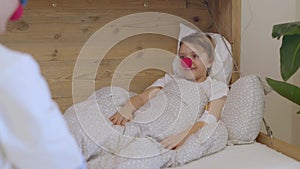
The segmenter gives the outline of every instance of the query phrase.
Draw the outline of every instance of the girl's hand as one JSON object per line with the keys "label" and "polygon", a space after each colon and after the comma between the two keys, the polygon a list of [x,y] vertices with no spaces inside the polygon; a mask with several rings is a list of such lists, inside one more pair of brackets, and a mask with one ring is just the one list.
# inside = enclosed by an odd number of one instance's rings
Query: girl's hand
{"label": "girl's hand", "polygon": [[189,130],[184,130],[186,131],[180,132],[180,133],[176,135],[170,136],[166,138],[160,142],[166,149],[175,149],[175,150],[179,148],[182,144],[183,145],[186,140],[190,135]]}
{"label": "girl's hand", "polygon": [[131,119],[132,121],[132,115],[126,115],[126,117],[124,117],[121,113],[117,112],[108,119],[115,125],[119,125],[124,126],[126,122],[130,121]]}

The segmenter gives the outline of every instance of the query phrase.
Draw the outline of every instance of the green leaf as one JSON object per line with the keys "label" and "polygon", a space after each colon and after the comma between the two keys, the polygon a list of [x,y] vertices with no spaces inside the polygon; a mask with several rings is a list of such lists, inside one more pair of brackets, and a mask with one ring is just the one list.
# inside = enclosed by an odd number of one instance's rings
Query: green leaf
{"label": "green leaf", "polygon": [[268,78],[266,78],[267,83],[271,86],[273,90],[274,90],[279,94],[284,97],[297,104],[300,105],[300,88],[294,85],[284,82],[275,80]]}
{"label": "green leaf", "polygon": [[289,35],[300,34],[300,22],[292,22],[290,23],[278,24],[273,26],[272,35],[273,38],[277,38],[278,39],[283,35]]}
{"label": "green leaf", "polygon": [[300,111],[298,111],[297,114],[300,114]]}
{"label": "green leaf", "polygon": [[280,63],[281,75],[283,80],[286,81],[297,71],[300,66],[300,35],[285,35],[283,36],[282,45],[280,49]]}

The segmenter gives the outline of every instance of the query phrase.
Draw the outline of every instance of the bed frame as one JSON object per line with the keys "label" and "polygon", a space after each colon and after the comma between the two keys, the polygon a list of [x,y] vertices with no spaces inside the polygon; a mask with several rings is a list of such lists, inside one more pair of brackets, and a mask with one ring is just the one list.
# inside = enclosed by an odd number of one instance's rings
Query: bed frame
{"label": "bed frame", "polygon": [[[21,21],[11,23],[8,28],[9,32],[5,35],[1,37],[1,42],[12,48],[30,53],[35,57],[41,66],[42,73],[48,81],[54,99],[64,112],[73,102],[72,95],[72,78],[75,62],[80,50],[89,37],[98,29],[107,23],[122,16],[138,12],[146,12],[153,11],[169,13],[186,19],[204,31],[221,33],[231,42],[233,49],[233,56],[238,68],[240,64],[241,24],[241,0],[174,0],[170,1],[166,0],[31,0],[25,10],[25,15]],[[114,46],[104,58],[98,70],[96,77],[84,75],[82,80],[95,80],[96,84],[96,89],[110,85],[113,73],[117,66],[122,60],[122,56],[126,56],[136,51],[147,48],[161,48],[175,53],[176,49],[176,40],[166,37],[151,34],[147,34],[142,36],[140,35],[128,38]],[[267,145],[272,148],[300,161],[300,148],[270,137],[260,132],[257,141]],[[156,79],[164,75],[164,71],[148,69],[142,71],[135,76],[130,85],[130,91],[139,92],[143,90]],[[236,68],[232,77],[232,82],[236,81],[240,76]],[[145,21],[151,18],[144,18]]]}

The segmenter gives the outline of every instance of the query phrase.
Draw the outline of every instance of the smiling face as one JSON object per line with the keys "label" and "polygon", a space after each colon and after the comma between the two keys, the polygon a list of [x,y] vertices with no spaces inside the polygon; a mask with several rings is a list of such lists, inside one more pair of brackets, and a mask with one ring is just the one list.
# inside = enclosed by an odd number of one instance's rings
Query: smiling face
{"label": "smiling face", "polygon": [[[191,34],[182,38],[180,44],[178,52],[178,55],[181,59],[181,64],[178,68],[179,74],[179,76],[183,76],[184,78],[192,81],[201,82],[205,81],[208,75],[209,71],[208,71],[211,67],[214,59],[215,51],[214,45],[213,41],[209,36],[202,32],[198,32]],[[186,63],[188,64],[183,64]]]}
{"label": "smiling face", "polygon": [[200,46],[193,45],[189,43],[183,42],[180,47],[179,52],[178,54],[181,59],[184,58],[189,58],[192,60],[192,64],[190,68],[188,68],[181,66],[181,71],[186,79],[198,82],[203,82],[207,77],[207,69],[210,68],[212,63],[211,62],[209,59],[207,52]]}

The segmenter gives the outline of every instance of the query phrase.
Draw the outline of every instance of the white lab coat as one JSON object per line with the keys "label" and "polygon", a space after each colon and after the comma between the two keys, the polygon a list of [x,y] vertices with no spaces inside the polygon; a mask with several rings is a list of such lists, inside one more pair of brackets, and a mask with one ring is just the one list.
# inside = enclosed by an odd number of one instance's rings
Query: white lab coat
{"label": "white lab coat", "polygon": [[14,167],[20,169],[77,169],[84,168],[83,158],[75,141],[69,132],[61,113],[57,105],[52,99],[48,86],[44,78],[41,76],[39,66],[30,55],[10,50],[0,44],[0,169],[10,169]]}

